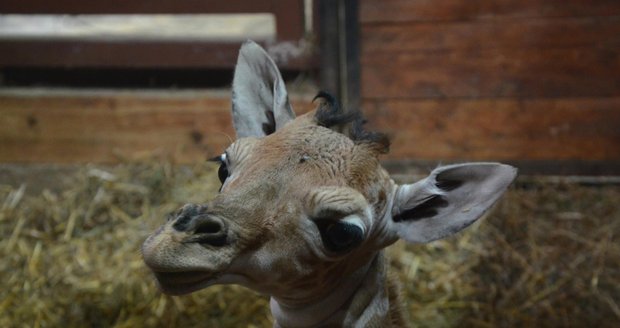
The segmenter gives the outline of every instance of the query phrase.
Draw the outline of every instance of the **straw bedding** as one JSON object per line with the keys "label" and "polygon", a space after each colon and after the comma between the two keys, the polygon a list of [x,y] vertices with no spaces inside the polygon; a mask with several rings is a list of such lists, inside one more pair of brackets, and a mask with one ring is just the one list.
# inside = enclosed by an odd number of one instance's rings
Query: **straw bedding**
{"label": "straw bedding", "polygon": [[[185,202],[203,202],[212,197],[219,187],[214,167],[207,164],[194,167],[177,167],[157,161],[102,168],[88,166],[78,169],[62,190],[33,191],[33,186],[0,185],[0,283],[0,327],[160,327],[183,326],[221,327],[266,327],[271,326],[267,298],[237,286],[217,286],[182,297],[171,297],[160,294],[142,261],[139,249],[145,237],[163,221],[164,216]],[[531,182],[513,188],[486,219],[453,238],[424,245],[415,246],[398,243],[390,248],[392,268],[400,276],[411,319],[418,327],[494,327],[533,326],[612,327],[620,325],[620,186],[583,186],[565,183],[550,184]]]}

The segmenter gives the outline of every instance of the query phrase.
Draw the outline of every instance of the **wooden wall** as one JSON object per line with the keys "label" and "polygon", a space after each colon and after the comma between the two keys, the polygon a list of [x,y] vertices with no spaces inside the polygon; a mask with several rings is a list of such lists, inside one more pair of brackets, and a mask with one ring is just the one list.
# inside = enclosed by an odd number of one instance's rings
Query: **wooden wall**
{"label": "wooden wall", "polygon": [[[620,174],[620,0],[360,0],[361,90],[363,110],[374,128],[388,133],[392,139],[392,152],[383,159],[393,171],[419,166],[432,169],[437,163],[496,160],[517,164],[523,173],[574,174]],[[229,92],[93,92],[52,92],[32,90],[0,90],[0,162],[31,163],[109,163],[157,151],[169,154],[181,162],[190,163],[218,153],[229,143],[228,135],[234,135],[229,122]],[[292,97],[297,111],[302,112],[311,108],[311,94]]]}
{"label": "wooden wall", "polygon": [[620,0],[409,0],[360,0],[362,100],[364,111],[377,128],[389,132],[393,138],[393,148],[390,160],[398,162],[414,160],[426,162],[474,160],[500,160],[521,164],[529,172],[604,174],[620,174]]}
{"label": "wooden wall", "polygon": [[[23,89],[17,90],[0,91],[0,163],[115,163],[156,157],[171,159],[181,163],[198,163],[222,153],[235,137],[230,115],[230,91],[157,91],[92,91]],[[293,95],[290,100],[297,112],[304,112],[313,108],[312,97]]]}

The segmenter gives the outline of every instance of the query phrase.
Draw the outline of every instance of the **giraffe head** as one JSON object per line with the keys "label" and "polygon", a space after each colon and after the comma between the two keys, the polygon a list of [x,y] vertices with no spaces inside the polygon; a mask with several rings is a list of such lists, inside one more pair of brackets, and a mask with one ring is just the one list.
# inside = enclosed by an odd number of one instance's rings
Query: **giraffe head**
{"label": "giraffe head", "polygon": [[426,178],[414,184],[396,185],[379,163],[378,156],[388,150],[389,143],[383,135],[362,130],[363,121],[357,112],[342,112],[330,95],[320,93],[321,103],[315,110],[296,118],[289,104],[286,89],[276,65],[258,44],[247,42],[241,48],[233,83],[233,121],[238,139],[217,159],[221,165],[218,173],[222,182],[221,192],[209,204],[184,206],[143,243],[143,259],[154,273],[162,290],[170,294],[184,294],[216,284],[236,283],[291,302],[318,299],[327,294],[357,269],[369,263],[380,250],[400,239],[416,243],[424,243],[450,235],[473,223],[501,196],[516,175],[514,167],[495,163],[470,163],[437,168]]}

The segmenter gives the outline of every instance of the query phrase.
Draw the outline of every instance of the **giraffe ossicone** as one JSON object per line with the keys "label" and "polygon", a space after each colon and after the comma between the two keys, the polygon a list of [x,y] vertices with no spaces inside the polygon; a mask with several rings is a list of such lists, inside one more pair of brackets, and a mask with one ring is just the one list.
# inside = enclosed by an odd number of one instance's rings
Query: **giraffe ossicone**
{"label": "giraffe ossicone", "polygon": [[296,118],[290,105],[285,85],[276,64],[258,44],[248,41],[242,45],[233,79],[232,116],[237,138],[217,160],[221,166],[218,173],[222,182],[220,193],[209,203],[200,205],[187,204],[144,242],[142,249],[144,261],[154,274],[162,292],[174,295],[189,293],[216,284],[240,284],[270,296],[275,327],[405,327],[394,281],[389,279],[383,249],[399,239],[414,243],[424,243],[454,234],[480,218],[501,196],[516,176],[516,168],[501,163],[468,163],[438,167],[422,180],[412,184],[397,185],[380,165],[379,156],[388,151],[389,143],[383,134],[365,131],[360,112],[341,110],[335,100],[326,93],[319,93],[320,102],[315,110]]}

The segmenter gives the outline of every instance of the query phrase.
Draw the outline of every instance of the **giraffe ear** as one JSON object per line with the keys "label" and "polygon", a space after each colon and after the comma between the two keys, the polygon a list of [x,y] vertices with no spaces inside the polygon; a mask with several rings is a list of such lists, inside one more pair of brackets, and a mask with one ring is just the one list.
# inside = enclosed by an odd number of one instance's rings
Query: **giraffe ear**
{"label": "giraffe ear", "polygon": [[234,76],[232,88],[232,110],[233,122],[238,138],[251,136],[260,137],[270,134],[296,117],[290,105],[285,85],[277,66],[264,49],[252,41],[245,41],[240,50]]}
{"label": "giraffe ear", "polygon": [[483,215],[501,196],[516,176],[517,170],[512,166],[496,163],[469,163],[441,167],[436,169],[426,178],[413,184],[399,186],[396,193],[392,210],[392,230],[401,238],[409,242],[418,243],[424,243],[443,238],[459,231],[470,225]]}

